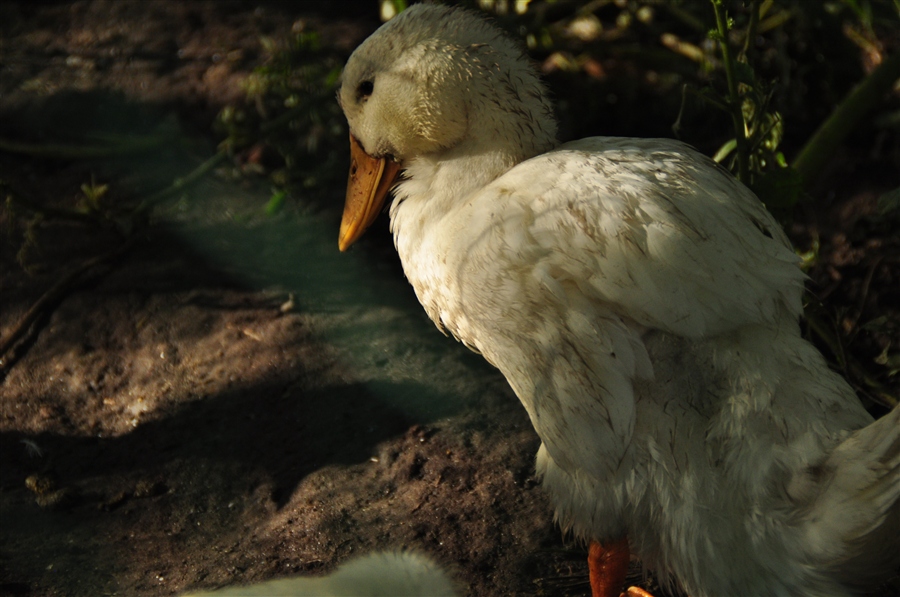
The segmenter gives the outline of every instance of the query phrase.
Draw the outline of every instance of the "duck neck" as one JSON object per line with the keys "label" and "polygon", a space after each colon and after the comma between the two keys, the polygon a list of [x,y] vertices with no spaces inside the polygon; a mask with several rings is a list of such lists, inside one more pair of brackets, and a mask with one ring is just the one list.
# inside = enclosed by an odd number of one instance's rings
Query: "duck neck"
{"label": "duck neck", "polygon": [[406,181],[398,188],[397,197],[400,202],[426,200],[435,208],[446,202],[458,201],[489,184],[524,159],[504,151],[497,151],[474,153],[451,151],[439,156],[421,156],[410,161],[406,168]]}
{"label": "duck neck", "polygon": [[461,201],[471,194],[486,186],[521,162],[550,150],[558,144],[555,137],[556,126],[552,119],[532,120],[525,124],[506,118],[483,123],[474,123],[470,130],[479,132],[449,149],[412,158],[405,166],[406,179],[398,188],[395,194],[399,203],[408,200],[429,202],[430,209],[440,213],[452,203]]}

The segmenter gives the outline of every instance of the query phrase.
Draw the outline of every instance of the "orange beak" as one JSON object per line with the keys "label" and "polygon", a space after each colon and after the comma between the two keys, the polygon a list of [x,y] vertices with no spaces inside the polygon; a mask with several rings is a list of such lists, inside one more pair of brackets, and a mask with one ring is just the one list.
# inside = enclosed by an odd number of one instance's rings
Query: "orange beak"
{"label": "orange beak", "polygon": [[400,164],[385,158],[374,158],[368,155],[355,137],[350,133],[351,151],[351,162],[344,208],[339,235],[339,251],[346,251],[355,241],[359,239],[379,214],[389,191],[398,177],[401,169]]}

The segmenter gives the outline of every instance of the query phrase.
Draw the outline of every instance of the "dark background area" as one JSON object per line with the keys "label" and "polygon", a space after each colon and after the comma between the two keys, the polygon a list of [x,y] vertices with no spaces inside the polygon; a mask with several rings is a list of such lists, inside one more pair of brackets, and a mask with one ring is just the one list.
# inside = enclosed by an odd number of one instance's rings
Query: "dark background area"
{"label": "dark background area", "polygon": [[[307,2],[83,0],[2,2],[0,12],[0,343],[37,304],[37,316],[0,364],[0,595],[163,595],[284,575],[323,573],[352,555],[376,549],[417,548],[448,566],[474,595],[587,595],[585,552],[553,526],[551,508],[531,475],[538,441],[522,408],[499,374],[461,346],[437,333],[418,305],[395,256],[384,217],[349,255],[338,254],[336,240],[348,163],[345,124],[334,99],[335,74],[356,45],[380,24],[378,1]],[[733,135],[727,115],[682,92],[684,86],[724,94],[723,72],[707,39],[713,13],[706,2],[534,2],[523,15],[495,10],[494,19],[526,45],[557,101],[562,140],[593,135],[676,136],[671,127],[681,114],[679,137],[711,155]],[[897,400],[900,335],[900,220],[883,199],[900,184],[900,97],[895,86],[859,123],[797,203],[778,212],[799,252],[810,252],[807,332],[877,416]],[[758,36],[752,66],[772,87],[771,106],[784,120],[780,147],[789,162],[844,96],[899,44],[900,26],[891,2],[859,2],[870,18],[841,2],[784,1],[773,3],[789,17]],[[204,177],[184,187],[173,186],[221,150],[228,149]],[[578,16],[596,25],[593,37],[571,34]],[[742,2],[729,3],[738,27],[747,22]],[[699,51],[700,60],[674,50],[673,39]],[[663,596],[651,577],[641,582]]]}

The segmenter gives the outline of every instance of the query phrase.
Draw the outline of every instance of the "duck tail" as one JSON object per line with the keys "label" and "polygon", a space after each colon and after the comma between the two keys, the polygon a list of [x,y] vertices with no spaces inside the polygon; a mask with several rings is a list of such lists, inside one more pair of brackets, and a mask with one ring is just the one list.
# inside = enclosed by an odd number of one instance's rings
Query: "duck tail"
{"label": "duck tail", "polygon": [[871,424],[854,432],[839,444],[824,464],[823,473],[829,477],[809,513],[807,530],[815,535],[817,548],[821,549],[819,561],[830,577],[849,588],[868,586],[896,574],[900,563],[900,405],[885,416]]}

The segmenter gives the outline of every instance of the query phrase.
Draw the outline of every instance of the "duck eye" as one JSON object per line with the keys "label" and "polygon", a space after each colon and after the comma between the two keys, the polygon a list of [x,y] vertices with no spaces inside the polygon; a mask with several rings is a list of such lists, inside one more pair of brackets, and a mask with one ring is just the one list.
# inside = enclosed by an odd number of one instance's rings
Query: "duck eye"
{"label": "duck eye", "polygon": [[363,80],[359,85],[357,90],[357,94],[360,99],[365,99],[372,94],[374,87],[374,83],[369,80]]}

